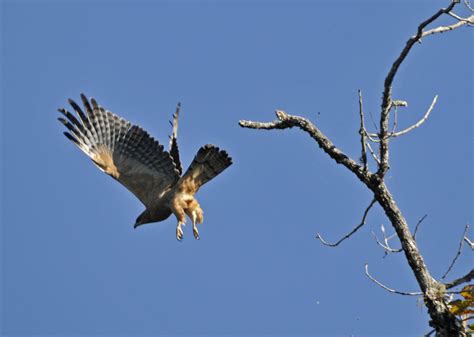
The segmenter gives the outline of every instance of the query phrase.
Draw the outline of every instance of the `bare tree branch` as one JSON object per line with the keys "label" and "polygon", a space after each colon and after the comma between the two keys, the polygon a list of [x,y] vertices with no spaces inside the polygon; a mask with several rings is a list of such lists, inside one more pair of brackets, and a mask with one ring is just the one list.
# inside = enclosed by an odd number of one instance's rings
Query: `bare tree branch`
{"label": "bare tree branch", "polygon": [[366,142],[367,147],[373,158],[378,165],[380,165],[380,161],[372,148],[370,144],[371,143]]}
{"label": "bare tree branch", "polygon": [[374,143],[378,143],[381,141],[378,139],[379,135],[377,134],[366,132],[366,135],[369,140]]}
{"label": "bare tree branch", "polygon": [[361,137],[361,159],[363,166],[364,171],[367,172],[368,170],[367,154],[366,149],[366,132],[364,120],[363,104],[362,99],[362,94],[361,90],[358,91],[359,97],[359,104],[360,124],[360,128],[359,133]]}
{"label": "bare tree branch", "polygon": [[469,282],[473,279],[474,279],[474,269],[471,270],[471,271],[462,277],[459,278],[453,281],[446,283],[445,284],[446,289],[450,289],[455,287],[461,284]]}
{"label": "bare tree branch", "polygon": [[420,296],[424,294],[421,292],[404,292],[395,290],[388,287],[383,284],[374,278],[369,274],[368,267],[368,263],[365,263],[365,273],[368,278],[381,287],[387,291],[391,293],[393,293],[406,296]]}
{"label": "bare tree branch", "polygon": [[461,27],[465,25],[473,25],[474,23],[474,15],[467,18],[463,18],[459,17],[453,13],[447,13],[455,18],[460,21],[452,25],[446,26],[441,26],[427,31],[423,33],[422,37],[423,37],[438,33],[443,33],[449,31],[451,31],[457,28]]}
{"label": "bare tree branch", "polygon": [[[459,16],[453,12],[450,12],[447,14],[454,18],[458,20],[458,21],[462,21],[466,23],[467,25],[472,26],[474,23],[474,16],[472,16],[465,18]],[[457,28],[456,26],[455,28]]]}
{"label": "bare tree branch", "polygon": [[418,122],[411,126],[401,131],[395,133],[391,133],[389,137],[397,137],[405,134],[417,128],[423,124],[428,118],[436,103],[438,98],[438,95],[436,95],[433,100],[430,106],[423,117]]}
{"label": "bare tree branch", "polygon": [[[384,257],[390,253],[399,253],[404,249],[400,248],[396,249],[391,247],[390,246],[388,242],[391,238],[393,238],[395,234],[392,235],[388,237],[385,234],[385,230],[382,224],[382,233],[384,237],[384,243],[381,242],[378,238],[376,234],[372,231],[372,234],[376,241],[378,245],[382,247],[384,249],[385,253]],[[424,220],[427,216],[428,215],[424,215],[417,223],[415,227],[413,235],[413,239],[416,239],[416,235],[418,231],[419,226]]]}
{"label": "bare tree branch", "polygon": [[373,116],[372,112],[369,110],[369,113],[371,121],[374,127],[374,129],[378,131],[378,128]]}
{"label": "bare tree branch", "polygon": [[336,247],[337,246],[342,242],[347,239],[351,236],[365,224],[366,218],[370,210],[375,203],[376,201],[374,198],[366,209],[364,213],[360,224],[355,227],[352,231],[347,234],[335,243],[329,243],[323,239],[321,235],[318,232],[316,235],[316,239],[319,239],[324,245],[332,247]]}
{"label": "bare tree branch", "polygon": [[420,225],[425,219],[427,216],[427,214],[425,214],[417,223],[415,227],[414,233],[413,234],[413,238],[416,239],[416,235],[418,231],[418,229]]}
{"label": "bare tree branch", "polygon": [[392,100],[392,107],[407,107],[408,105],[407,101],[399,100]]}
{"label": "bare tree branch", "polygon": [[473,242],[466,236],[465,235],[464,240],[470,245],[471,249],[473,249],[474,251],[474,242]]}
{"label": "bare tree branch", "polygon": [[290,115],[283,111],[277,109],[276,113],[278,120],[272,121],[274,122],[265,123],[243,120],[239,120],[239,125],[245,128],[270,130],[275,129],[283,129],[297,127],[308,133],[329,156],[339,164],[341,164],[354,173],[361,181],[366,182],[370,181],[372,174],[369,172],[365,172],[362,166],[345,154],[332,143],[312,122],[305,118],[298,116]]}
{"label": "bare tree branch", "polygon": [[453,2],[446,8],[441,9],[432,16],[423,22],[418,27],[417,34],[409,39],[401,53],[393,64],[384,82],[384,88],[382,100],[379,139],[381,140],[380,145],[380,156],[381,164],[377,173],[379,176],[383,177],[389,168],[389,161],[388,144],[389,140],[388,133],[388,126],[389,114],[392,107],[392,102],[391,93],[393,81],[400,66],[407,56],[414,44],[422,38],[423,29],[443,14],[451,11],[457,3]]}
{"label": "bare tree branch", "polygon": [[459,256],[460,256],[464,241],[464,239],[469,228],[469,225],[467,224],[466,223],[462,237],[460,241],[459,246],[457,252],[448,269],[441,278],[443,281],[452,269],[455,263]]}
{"label": "bare tree branch", "polygon": [[394,133],[395,134],[396,129],[398,121],[397,122],[398,116],[398,109],[399,108],[395,107],[394,112],[394,120],[392,130],[392,131],[390,134],[392,138]]}
{"label": "bare tree branch", "polygon": [[387,238],[384,234],[384,243],[381,242],[376,235],[373,230],[372,232],[371,232],[376,241],[377,244],[383,248],[385,252],[384,257],[390,253],[397,253],[402,252],[402,248],[396,249],[390,247],[388,243],[389,238]]}
{"label": "bare tree branch", "polygon": [[474,9],[471,5],[470,1],[468,0],[464,0],[464,4],[470,11],[474,12]]}
{"label": "bare tree branch", "polygon": [[[240,125],[247,128],[272,130],[298,127],[310,135],[327,154],[336,162],[343,165],[357,176],[373,193],[375,199],[383,209],[387,217],[390,221],[400,241],[406,259],[420,287],[421,293],[409,293],[396,291],[385,286],[371,277],[366,264],[366,274],[373,281],[390,292],[409,295],[423,295],[424,301],[431,319],[430,324],[435,330],[438,336],[446,336],[463,335],[465,330],[455,316],[446,305],[444,297],[439,295],[445,291],[445,286],[432,277],[417,246],[413,235],[410,230],[406,220],[384,181],[386,173],[389,169],[389,143],[391,134],[389,130],[390,111],[400,103],[392,99],[392,85],[399,68],[406,58],[415,43],[420,41],[424,34],[423,30],[442,15],[451,11],[460,0],[453,0],[447,8],[441,9],[418,26],[417,34],[408,39],[403,49],[392,65],[385,79],[384,84],[378,133],[374,136],[366,131],[365,135],[370,142],[379,142],[378,170],[375,174],[364,170],[364,166],[359,164],[340,150],[313,124],[308,120],[302,117],[287,114],[282,111],[276,111],[278,119],[268,123],[263,123],[241,120]],[[406,133],[422,124],[427,117],[410,128],[392,134]],[[452,30],[453,26],[448,29],[439,29],[435,32]]]}

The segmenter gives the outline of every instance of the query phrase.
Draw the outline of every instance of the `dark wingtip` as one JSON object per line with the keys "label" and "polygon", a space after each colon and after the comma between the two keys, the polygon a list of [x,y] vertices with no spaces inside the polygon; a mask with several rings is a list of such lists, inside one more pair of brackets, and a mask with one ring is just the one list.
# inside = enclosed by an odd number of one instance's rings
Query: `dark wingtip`
{"label": "dark wingtip", "polygon": [[220,153],[223,156],[227,159],[228,166],[232,165],[233,164],[233,160],[232,159],[229,155],[227,151],[223,150],[221,150]]}
{"label": "dark wingtip", "polygon": [[232,157],[231,157],[226,153],[228,152],[225,153],[228,159],[228,162],[229,166],[233,164],[233,160]]}
{"label": "dark wingtip", "polygon": [[95,98],[91,97],[90,101],[93,107],[99,109],[99,106]]}
{"label": "dark wingtip", "polygon": [[63,132],[64,135],[70,140],[74,143],[79,146],[79,144],[77,140],[70,134],[67,132]]}
{"label": "dark wingtip", "polygon": [[69,98],[68,101],[68,102],[74,109],[75,110],[79,113],[81,113],[82,112],[79,106],[73,99]]}
{"label": "dark wingtip", "polygon": [[82,102],[84,106],[88,112],[88,114],[90,109],[90,104],[88,99],[84,93],[81,93],[80,95]]}

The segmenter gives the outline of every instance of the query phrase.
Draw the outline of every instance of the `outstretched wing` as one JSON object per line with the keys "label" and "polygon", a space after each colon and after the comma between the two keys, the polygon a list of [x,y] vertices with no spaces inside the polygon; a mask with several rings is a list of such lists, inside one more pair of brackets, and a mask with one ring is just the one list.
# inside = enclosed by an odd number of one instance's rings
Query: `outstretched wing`
{"label": "outstretched wing", "polygon": [[170,137],[169,149],[170,153],[171,156],[180,175],[182,174],[182,166],[180,160],[179,151],[177,143],[178,123],[179,114],[181,105],[178,101],[178,103],[175,112],[173,115],[173,122],[169,121],[172,127],[172,133]]}
{"label": "outstretched wing", "polygon": [[71,113],[65,109],[58,109],[66,118],[58,118],[70,132],[64,132],[65,136],[69,139],[91,158],[97,167],[117,180],[129,190],[148,208],[152,207],[161,195],[178,181],[179,174],[169,153],[163,150],[162,146],[145,131],[137,125],[133,125],[129,122],[98,105],[93,98],[89,101],[84,94],[80,94],[86,115],[82,110],[73,100],[69,99],[69,102],[79,117],[79,120]]}
{"label": "outstretched wing", "polygon": [[178,189],[186,193],[195,194],[201,186],[215,177],[232,164],[232,160],[229,156],[226,151],[222,150],[215,146],[210,144],[207,144],[199,149],[198,153],[197,153],[185,174],[181,178],[177,184]]}

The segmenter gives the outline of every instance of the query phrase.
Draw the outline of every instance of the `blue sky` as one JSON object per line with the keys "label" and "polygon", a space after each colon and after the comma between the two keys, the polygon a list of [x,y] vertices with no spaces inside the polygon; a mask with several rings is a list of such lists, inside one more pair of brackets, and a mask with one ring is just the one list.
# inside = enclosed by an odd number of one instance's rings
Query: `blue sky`
{"label": "blue sky", "polygon": [[[377,116],[385,73],[418,24],[449,1],[332,2],[271,1],[2,1],[1,6],[2,57],[1,96],[1,216],[1,335],[6,336],[388,336],[418,336],[429,331],[424,307],[414,298],[388,294],[364,276],[363,265],[368,261],[372,274],[389,286],[406,291],[419,290],[402,255],[384,256],[369,232],[389,225],[378,206],[370,213],[366,227],[335,250],[324,246],[314,239],[317,231],[332,242],[358,223],[372,196],[348,171],[332,162],[308,136],[297,130],[264,132],[239,128],[238,119],[273,120],[275,108],[310,118],[346,153],[357,159],[359,154],[357,89],[363,90],[366,110]],[[435,94],[441,95],[431,117],[419,130],[392,142],[392,168],[386,180],[411,227],[425,214],[429,214],[418,234],[418,244],[434,277],[441,277],[455,254],[463,229],[473,218],[473,66],[472,29],[465,28],[442,35],[431,36],[415,47],[395,79],[394,96],[410,103],[399,115],[399,127],[410,125],[422,116]],[[182,101],[179,140],[183,164],[186,168],[201,145],[211,142],[230,152],[235,164],[201,190],[197,196],[206,214],[199,241],[193,240],[190,226],[186,226],[184,242],[175,241],[175,218],[133,230],[133,222],[143,207],[131,193],[101,172],[63,136],[56,109],[66,105],[67,97],[78,99],[80,91],[94,97],[106,108],[141,126],[165,144],[170,131],[168,122],[177,102]],[[462,275],[473,263],[466,248],[449,278]]]}

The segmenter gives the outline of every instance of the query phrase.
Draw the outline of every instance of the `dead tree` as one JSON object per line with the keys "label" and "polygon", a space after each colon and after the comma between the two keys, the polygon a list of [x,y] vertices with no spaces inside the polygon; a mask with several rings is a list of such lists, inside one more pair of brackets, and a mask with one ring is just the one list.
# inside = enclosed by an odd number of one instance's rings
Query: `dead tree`
{"label": "dead tree", "polygon": [[[366,274],[370,279],[391,292],[406,295],[422,295],[431,319],[430,324],[437,336],[466,336],[465,324],[451,312],[447,297],[448,289],[470,281],[474,275],[473,270],[457,280],[449,283],[444,283],[440,280],[436,280],[430,273],[417,246],[415,239],[416,230],[423,219],[418,222],[414,234],[411,233],[408,223],[398,206],[385,182],[385,178],[390,166],[389,156],[390,152],[390,141],[394,138],[405,135],[420,126],[426,121],[436,104],[438,96],[436,95],[423,116],[418,122],[403,130],[397,130],[397,109],[407,106],[407,102],[400,100],[395,100],[392,96],[392,88],[395,77],[400,67],[415,44],[423,38],[431,35],[450,31],[462,26],[474,24],[474,15],[467,18],[463,18],[455,14],[453,10],[459,0],[453,0],[449,6],[440,10],[419,25],[416,34],[409,38],[400,54],[396,59],[385,78],[383,92],[378,129],[376,133],[368,132],[365,125],[361,91],[359,91],[359,100],[361,157],[359,162],[353,159],[342,151],[314,124],[309,120],[303,117],[292,115],[280,110],[275,111],[277,119],[271,122],[259,122],[244,120],[239,121],[240,126],[245,128],[265,130],[284,129],[295,127],[299,128],[311,136],[325,153],[337,163],[342,165],[354,174],[373,194],[373,199],[365,211],[361,223],[336,243],[327,243],[318,233],[317,238],[324,244],[330,246],[336,246],[349,237],[365,224],[367,215],[375,203],[381,206],[392,225],[401,244],[401,249],[392,249],[384,232],[384,242],[376,241],[388,252],[403,252],[419,286],[421,293],[404,293],[388,288],[370,276],[366,264]],[[441,26],[428,30],[424,29],[443,15],[450,15],[457,22],[448,26]],[[372,158],[377,167],[375,171],[370,171],[368,157]],[[466,6],[470,9],[468,0],[464,0]],[[462,243],[459,250],[453,265],[462,248]],[[393,119],[393,126],[388,122]]]}

